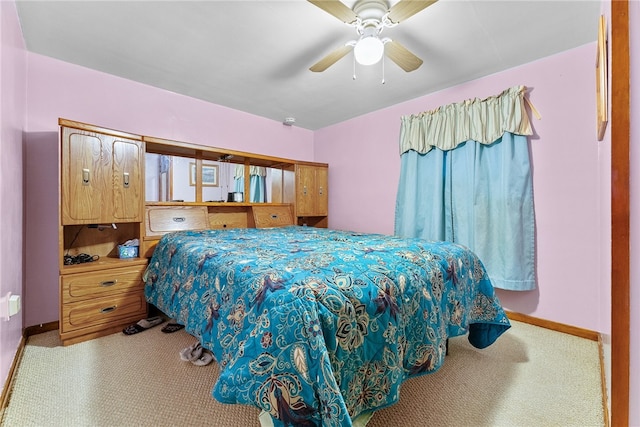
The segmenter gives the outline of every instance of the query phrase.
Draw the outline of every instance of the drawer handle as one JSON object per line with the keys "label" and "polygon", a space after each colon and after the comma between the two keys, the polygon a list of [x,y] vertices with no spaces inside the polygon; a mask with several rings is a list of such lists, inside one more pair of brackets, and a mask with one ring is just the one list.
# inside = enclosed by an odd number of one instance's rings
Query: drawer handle
{"label": "drawer handle", "polygon": [[171,219],[175,222],[183,222],[185,221],[185,217],[174,217]]}
{"label": "drawer handle", "polygon": [[105,287],[107,287],[115,285],[118,281],[117,279],[113,280],[112,280],[100,282],[100,286]]}
{"label": "drawer handle", "polygon": [[271,214],[271,218],[273,219],[277,219],[278,217],[278,215],[276,214]]}
{"label": "drawer handle", "polygon": [[130,176],[128,172],[124,172],[123,175],[123,185],[125,188],[129,188],[130,180]]}
{"label": "drawer handle", "polygon": [[82,185],[89,185],[90,179],[90,170],[86,168],[83,168],[82,171]]}
{"label": "drawer handle", "polygon": [[114,311],[115,309],[116,311],[117,306],[113,305],[115,306],[106,307],[101,309],[100,312],[103,314],[109,313]]}

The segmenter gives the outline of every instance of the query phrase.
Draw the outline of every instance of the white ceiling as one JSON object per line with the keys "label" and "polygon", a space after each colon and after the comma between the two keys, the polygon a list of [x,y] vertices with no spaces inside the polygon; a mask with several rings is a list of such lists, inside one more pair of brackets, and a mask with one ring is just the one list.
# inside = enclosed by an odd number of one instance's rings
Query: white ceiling
{"label": "white ceiling", "polygon": [[[393,28],[383,30],[383,35],[397,41],[425,61],[417,71],[406,73],[390,60],[384,60],[385,85],[381,84],[382,64],[356,67],[357,80],[353,80],[353,55],[349,54],[322,73],[312,73],[308,68],[335,48],[356,37],[354,29],[305,0],[215,1],[16,1],[26,45],[29,51],[279,121],[295,116],[297,126],[314,130],[458,84],[485,76],[596,40],[601,1],[483,0],[441,0]],[[344,0],[352,8],[355,0]]]}

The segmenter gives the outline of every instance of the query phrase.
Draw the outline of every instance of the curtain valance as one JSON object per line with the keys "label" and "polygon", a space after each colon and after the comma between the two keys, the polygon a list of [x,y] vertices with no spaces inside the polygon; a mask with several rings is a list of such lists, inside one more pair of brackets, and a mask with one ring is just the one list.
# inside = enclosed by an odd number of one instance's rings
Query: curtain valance
{"label": "curtain valance", "polygon": [[506,131],[519,135],[532,135],[532,130],[524,104],[525,86],[514,86],[497,95],[482,99],[477,98],[451,104],[418,114],[402,117],[400,136],[400,155],[410,150],[425,154],[435,147],[445,150],[452,150],[465,141],[472,140],[485,144],[490,144],[494,142]]}
{"label": "curtain valance", "polygon": [[[266,168],[261,166],[250,166],[250,175],[253,176],[262,176],[262,177],[266,176]],[[239,164],[234,167],[236,168],[235,169],[234,178],[240,178],[244,177],[244,169],[245,171],[244,165]]]}

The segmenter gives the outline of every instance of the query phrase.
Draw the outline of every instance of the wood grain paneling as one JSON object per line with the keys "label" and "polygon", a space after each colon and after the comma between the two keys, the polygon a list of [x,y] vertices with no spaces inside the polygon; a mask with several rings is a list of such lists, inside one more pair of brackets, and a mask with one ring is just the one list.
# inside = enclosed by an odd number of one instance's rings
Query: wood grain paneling
{"label": "wood grain paneling", "polygon": [[172,206],[168,207],[154,206],[147,206],[145,215],[146,231],[146,236],[161,236],[171,231],[192,230],[201,230],[209,228],[207,210],[206,206]]}
{"label": "wood grain paneling", "polygon": [[612,306],[611,315],[611,425],[616,426],[629,426],[630,323],[630,204],[629,197],[630,185],[629,181],[630,173],[629,149],[630,145],[630,109],[629,86],[630,74],[629,41],[629,6],[627,0],[611,1],[611,166],[611,302]]}
{"label": "wood grain paneling", "polygon": [[253,216],[256,228],[277,227],[285,226],[294,224],[290,206],[255,206],[252,208],[253,212]]}

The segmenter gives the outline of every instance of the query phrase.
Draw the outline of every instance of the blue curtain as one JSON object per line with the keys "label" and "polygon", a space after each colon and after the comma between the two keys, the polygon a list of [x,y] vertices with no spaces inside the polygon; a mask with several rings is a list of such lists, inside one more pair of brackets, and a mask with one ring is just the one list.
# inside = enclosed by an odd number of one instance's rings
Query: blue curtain
{"label": "blue curtain", "polygon": [[[258,203],[265,202],[266,192],[266,180],[264,176],[256,175],[250,175],[250,200],[245,200],[249,202]],[[244,192],[244,177],[235,177],[235,192]]]}
{"label": "blue curtain", "polygon": [[535,229],[532,182],[527,136],[504,132],[502,136],[491,144],[481,144],[470,139],[451,150],[432,149],[423,155],[411,149],[401,154],[401,170],[396,207],[395,234],[400,236],[451,241],[469,247],[482,260],[495,287],[512,290],[530,290],[535,288]]}

